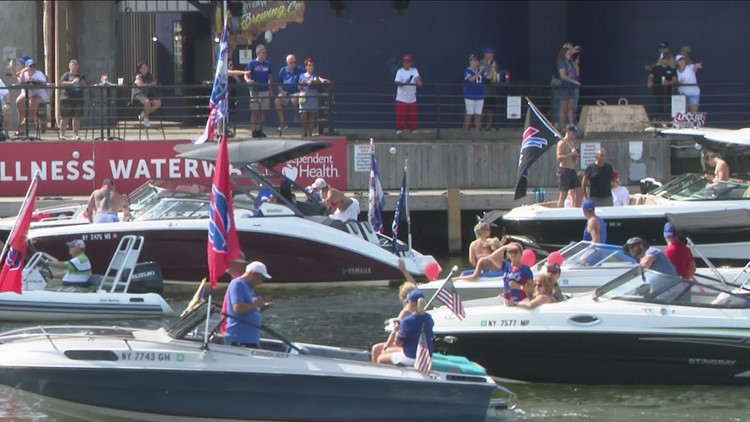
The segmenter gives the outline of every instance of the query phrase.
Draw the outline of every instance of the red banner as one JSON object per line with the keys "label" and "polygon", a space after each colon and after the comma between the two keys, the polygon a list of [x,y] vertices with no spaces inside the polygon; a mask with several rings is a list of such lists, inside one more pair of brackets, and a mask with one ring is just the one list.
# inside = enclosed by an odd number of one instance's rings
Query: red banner
{"label": "red banner", "polygon": [[[118,142],[46,142],[3,143],[0,147],[0,196],[23,196],[26,192],[33,175],[38,171],[40,175],[39,195],[87,195],[100,186],[103,178],[113,178],[119,191],[127,193],[151,179],[161,178],[198,181],[210,184],[213,172],[213,163],[177,158],[174,145],[189,143],[189,141],[125,141]],[[276,168],[301,186],[308,186],[318,177],[323,177],[334,187],[346,189],[347,173],[346,138],[327,138],[332,147],[291,161]]]}

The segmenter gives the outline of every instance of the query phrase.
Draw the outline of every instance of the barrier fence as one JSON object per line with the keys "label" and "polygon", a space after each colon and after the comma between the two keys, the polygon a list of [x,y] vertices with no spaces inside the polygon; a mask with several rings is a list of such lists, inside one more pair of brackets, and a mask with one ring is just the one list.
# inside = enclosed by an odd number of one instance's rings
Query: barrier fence
{"label": "barrier fence", "polygon": [[[365,84],[331,83],[319,85],[319,104],[317,116],[318,134],[334,135],[338,129],[395,129],[394,101],[396,89],[395,84]],[[83,112],[81,129],[89,139],[122,137],[121,130],[128,125],[137,126],[142,105],[131,102],[131,85],[97,85],[84,88],[82,102]],[[212,85],[205,83],[196,85],[165,85],[152,88],[153,95],[162,99],[163,107],[151,116],[152,124],[161,124],[179,128],[202,128],[209,113],[208,102]],[[426,84],[418,89],[418,127],[435,133],[438,140],[445,131],[461,130],[465,113],[463,97],[463,84]],[[747,126],[750,113],[750,84],[701,84],[700,108],[707,126],[733,128]],[[529,97],[556,124],[558,120],[556,114],[558,109],[551,86],[516,83],[500,83],[492,86],[496,103],[493,115],[493,128],[522,127],[525,116],[526,104],[522,99],[520,112],[508,107],[508,97]],[[578,118],[583,106],[594,105],[601,101],[614,106],[623,97],[631,105],[644,105],[651,122],[655,121],[658,115],[672,111],[660,109],[658,100],[645,85],[601,85],[581,87],[576,114]],[[55,132],[58,125],[54,117],[60,115],[55,107],[55,92],[65,89],[61,86],[49,84],[25,88],[45,91],[49,100],[39,106],[39,117],[30,116],[31,121],[39,120],[38,127],[32,123],[29,129],[31,135],[50,131]],[[250,128],[250,98],[245,83],[235,85],[234,103],[230,124],[239,128]],[[3,128],[8,132],[14,132],[23,118],[17,116],[16,99],[25,86],[8,86],[11,108],[10,128]],[[272,100],[270,108],[267,112],[265,128],[275,128],[278,124],[277,114]],[[287,104],[284,109],[286,121],[299,127],[298,111]],[[485,108],[490,103],[485,98]]]}

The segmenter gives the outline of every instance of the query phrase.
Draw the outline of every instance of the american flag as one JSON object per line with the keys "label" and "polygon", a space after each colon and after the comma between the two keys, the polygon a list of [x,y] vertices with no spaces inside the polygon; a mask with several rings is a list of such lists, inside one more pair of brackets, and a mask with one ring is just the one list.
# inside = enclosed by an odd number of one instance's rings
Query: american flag
{"label": "american flag", "polygon": [[210,112],[204,132],[194,143],[201,144],[213,138],[213,134],[216,123],[225,119],[228,114],[228,72],[227,68],[228,56],[228,36],[227,25],[225,21],[223,28],[216,68],[215,78],[209,103]]}
{"label": "american flag", "polygon": [[27,253],[27,236],[31,221],[39,180],[36,174],[33,179],[21,208],[15,225],[9,237],[9,248],[2,267],[0,271],[0,292],[14,292],[20,294],[22,293],[22,274],[23,266]]}
{"label": "american flag", "polygon": [[431,371],[432,365],[432,354],[429,348],[424,331],[422,331],[418,342],[416,358],[415,363],[415,368],[420,372],[428,376]]}
{"label": "american flag", "polygon": [[373,144],[371,140],[371,166],[369,192],[369,206],[368,215],[370,223],[376,232],[383,232],[383,227],[382,210],[385,204],[385,200],[382,185],[380,180],[378,167]]}
{"label": "american flag", "polygon": [[210,202],[207,250],[208,254],[209,280],[212,288],[217,287],[219,278],[227,269],[232,261],[242,255],[234,222],[229,172],[229,162],[226,135],[220,139],[213,179]]}
{"label": "american flag", "polygon": [[460,296],[456,290],[451,279],[448,279],[437,293],[436,298],[450,309],[456,316],[459,320],[463,320],[465,317],[465,313]]}

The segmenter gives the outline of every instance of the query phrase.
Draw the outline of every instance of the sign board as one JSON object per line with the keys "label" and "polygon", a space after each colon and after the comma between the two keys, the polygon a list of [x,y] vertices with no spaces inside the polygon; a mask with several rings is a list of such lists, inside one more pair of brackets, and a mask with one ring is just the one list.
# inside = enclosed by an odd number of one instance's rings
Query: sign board
{"label": "sign board", "polygon": [[507,96],[507,110],[506,114],[507,119],[521,119],[521,96]]}
{"label": "sign board", "polygon": [[370,145],[355,145],[353,149],[354,155],[354,172],[369,172],[371,164],[371,149]]}
{"label": "sign board", "polygon": [[582,142],[580,146],[580,160],[581,170],[585,170],[587,166],[595,162],[596,152],[601,146],[601,142]]}
{"label": "sign board", "polygon": [[[127,141],[123,142],[81,142],[7,143],[3,145],[3,154],[0,158],[0,196],[24,196],[34,174],[38,171],[40,175],[39,195],[89,195],[94,189],[99,188],[104,178],[111,178],[115,180],[118,191],[128,193],[149,180],[163,178],[210,183],[213,175],[213,163],[179,158],[173,148],[177,145],[190,143],[190,141]],[[339,189],[347,189],[346,138],[328,138],[324,140],[332,143],[331,147],[307,156],[297,158],[278,166],[276,169],[301,186],[309,185],[318,177],[325,178],[329,184]]]}
{"label": "sign board", "polygon": [[671,98],[671,117],[675,117],[679,113],[686,113],[686,97],[683,95],[673,95]]}

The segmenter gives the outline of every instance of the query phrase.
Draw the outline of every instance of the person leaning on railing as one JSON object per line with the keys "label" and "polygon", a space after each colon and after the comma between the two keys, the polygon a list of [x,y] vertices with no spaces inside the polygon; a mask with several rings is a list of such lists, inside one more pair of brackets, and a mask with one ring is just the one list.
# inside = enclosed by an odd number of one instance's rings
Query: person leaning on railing
{"label": "person leaning on railing", "polygon": [[320,93],[316,85],[320,83],[329,83],[329,80],[319,76],[315,71],[315,64],[311,58],[307,58],[304,62],[306,72],[299,77],[299,88],[301,93],[299,97],[299,111],[303,128],[303,137],[313,137],[317,132],[315,129],[318,118],[319,100]]}

